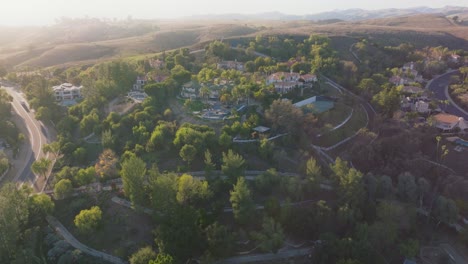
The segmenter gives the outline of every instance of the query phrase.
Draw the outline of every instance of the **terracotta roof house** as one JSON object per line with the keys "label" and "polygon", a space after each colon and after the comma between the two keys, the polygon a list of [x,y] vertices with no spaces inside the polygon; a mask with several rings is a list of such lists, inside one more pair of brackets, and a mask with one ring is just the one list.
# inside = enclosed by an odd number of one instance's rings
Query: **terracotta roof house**
{"label": "terracotta roof house", "polygon": [[459,125],[460,121],[464,122],[463,118],[459,118],[459,117],[454,115],[443,113],[441,113],[434,116],[435,124],[436,127],[442,130],[446,131],[451,130],[455,128]]}

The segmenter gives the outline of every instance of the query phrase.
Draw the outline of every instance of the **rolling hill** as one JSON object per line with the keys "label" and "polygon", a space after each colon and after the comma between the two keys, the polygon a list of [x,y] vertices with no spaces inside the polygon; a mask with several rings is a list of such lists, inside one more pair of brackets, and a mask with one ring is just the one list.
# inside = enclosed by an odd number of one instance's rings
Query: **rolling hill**
{"label": "rolling hill", "polygon": [[[325,34],[336,39],[336,46],[344,48],[362,37],[370,37],[384,45],[397,45],[403,42],[409,42],[420,48],[427,46],[444,46],[454,49],[466,49],[468,45],[468,26],[441,13],[435,14],[421,14],[352,21],[345,21],[337,19],[319,21],[303,20],[250,20],[240,21],[210,20],[188,21],[177,20],[145,21],[129,21],[125,22],[103,21],[92,19],[73,24],[68,20],[51,27],[31,28],[0,28],[0,62],[12,68],[43,67],[94,62],[113,58],[148,54],[185,47],[201,48],[206,42],[218,39],[229,39],[233,40],[254,37],[258,34],[267,35],[279,34],[284,35],[307,36],[311,34]],[[465,9],[455,10],[450,14],[458,14]]]}

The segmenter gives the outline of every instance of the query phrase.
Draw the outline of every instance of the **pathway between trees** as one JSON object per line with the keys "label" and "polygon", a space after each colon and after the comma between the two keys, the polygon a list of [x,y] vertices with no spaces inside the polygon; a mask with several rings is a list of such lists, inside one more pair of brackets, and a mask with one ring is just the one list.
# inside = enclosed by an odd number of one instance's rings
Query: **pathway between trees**
{"label": "pathway between trees", "polygon": [[91,248],[81,243],[54,217],[49,215],[46,218],[50,226],[67,241],[70,245],[86,254],[93,256],[112,263],[119,264],[125,264],[128,263],[119,258]]}

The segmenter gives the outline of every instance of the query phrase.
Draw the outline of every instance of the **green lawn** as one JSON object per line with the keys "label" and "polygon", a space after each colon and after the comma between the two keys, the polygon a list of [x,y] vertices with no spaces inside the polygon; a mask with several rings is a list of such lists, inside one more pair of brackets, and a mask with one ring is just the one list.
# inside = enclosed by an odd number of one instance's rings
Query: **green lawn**
{"label": "green lawn", "polygon": [[[92,248],[126,259],[139,248],[146,245],[151,245],[153,242],[152,230],[154,229],[150,216],[135,211],[112,202],[111,199],[115,194],[108,192],[103,192],[94,197],[84,195],[59,201],[56,201],[55,217],[82,243]],[[99,228],[91,234],[82,234],[76,229],[73,221],[76,215],[83,209],[88,209],[95,205],[99,206],[102,211],[102,220]]]}
{"label": "green lawn", "polygon": [[362,128],[366,125],[367,117],[364,109],[359,105],[355,107],[353,115],[349,121],[343,126],[331,132],[325,134],[320,137],[312,139],[312,143],[316,145],[324,147],[328,147],[333,145],[346,138],[355,134],[358,130]]}
{"label": "green lawn", "polygon": [[[317,115],[319,122],[319,126],[324,127],[332,128],[343,122],[349,115],[352,110],[352,107],[346,105],[338,102],[337,104],[336,102],[334,108],[329,111],[325,112],[322,113]],[[330,129],[326,129],[327,132]]]}

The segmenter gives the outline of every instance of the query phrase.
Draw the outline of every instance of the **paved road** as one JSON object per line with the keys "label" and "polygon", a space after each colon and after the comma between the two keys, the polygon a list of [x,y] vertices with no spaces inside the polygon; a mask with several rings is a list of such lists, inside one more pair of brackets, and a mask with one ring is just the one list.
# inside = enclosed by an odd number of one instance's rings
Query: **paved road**
{"label": "paved road", "polygon": [[125,264],[126,262],[119,258],[91,248],[85,245],[80,242],[53,216],[47,216],[46,218],[50,226],[68,242],[72,246],[77,249],[78,249],[87,254],[116,264]]}
{"label": "paved road", "polygon": [[449,104],[447,105],[443,104],[439,106],[444,112],[458,116],[462,117],[466,120],[468,120],[468,112],[464,110],[453,102],[448,95],[447,88],[449,84],[450,78],[453,75],[458,74],[458,70],[443,74],[433,79],[427,84],[426,88],[434,92],[435,97],[439,100],[443,101],[448,100]]}
{"label": "paved road", "polygon": [[2,87],[13,97],[12,108],[22,120],[24,122],[24,126],[20,126],[19,128],[27,131],[22,132],[28,137],[30,145],[27,148],[27,155],[24,156],[24,159],[16,162],[14,161],[17,171],[13,180],[21,184],[26,183],[32,186],[37,191],[41,191],[44,184],[44,179],[39,179],[31,170],[31,164],[36,160],[42,157],[46,157],[42,151],[43,145],[47,143],[46,129],[40,122],[36,120],[33,113],[26,111],[21,104],[21,101],[25,101],[20,93],[14,87]]}
{"label": "paved road", "polygon": [[231,264],[244,263],[263,262],[281,259],[286,259],[301,256],[305,256],[311,254],[313,247],[297,249],[286,250],[288,251],[279,252],[275,254],[273,253],[261,254],[241,256],[224,259],[215,263],[224,264]]}

